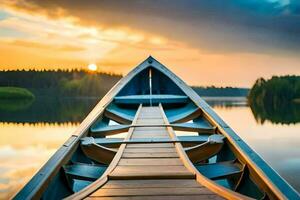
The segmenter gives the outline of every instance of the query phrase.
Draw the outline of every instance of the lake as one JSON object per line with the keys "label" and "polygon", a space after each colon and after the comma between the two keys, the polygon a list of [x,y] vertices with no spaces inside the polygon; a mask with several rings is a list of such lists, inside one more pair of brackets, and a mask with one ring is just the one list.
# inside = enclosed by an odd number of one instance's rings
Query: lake
{"label": "lake", "polygon": [[[0,102],[0,199],[4,199],[11,198],[42,166],[54,153],[58,147],[62,145],[94,106],[99,99],[95,98],[73,99],[38,98],[32,102]],[[268,109],[262,110],[249,107],[244,98],[221,98],[211,97],[206,99],[218,114],[264,159],[283,177],[297,190],[300,192],[300,150],[300,126],[299,115],[300,111],[299,106],[294,106],[278,112]]]}

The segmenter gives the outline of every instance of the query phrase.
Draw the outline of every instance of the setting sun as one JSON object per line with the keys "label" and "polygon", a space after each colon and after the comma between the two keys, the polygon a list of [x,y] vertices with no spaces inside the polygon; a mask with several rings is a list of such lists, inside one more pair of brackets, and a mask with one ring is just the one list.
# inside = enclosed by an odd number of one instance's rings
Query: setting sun
{"label": "setting sun", "polygon": [[89,64],[88,66],[88,70],[92,71],[96,71],[97,69],[97,65],[95,64]]}

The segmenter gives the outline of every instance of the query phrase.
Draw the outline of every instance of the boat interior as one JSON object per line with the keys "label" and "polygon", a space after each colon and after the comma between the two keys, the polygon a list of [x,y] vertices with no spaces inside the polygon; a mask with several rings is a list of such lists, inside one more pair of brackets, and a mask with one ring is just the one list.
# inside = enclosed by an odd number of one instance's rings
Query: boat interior
{"label": "boat interior", "polygon": [[[151,66],[151,61],[148,67],[144,68],[126,83],[106,104],[95,120],[88,124],[85,132],[80,135],[78,142],[74,142],[73,138],[78,136],[72,136],[58,151],[55,155],[45,166],[40,173],[47,172],[51,166],[55,168],[38,192],[41,199],[60,199],[73,195],[87,187],[102,176],[108,168],[122,144],[136,144],[149,142],[154,143],[180,143],[193,167],[203,180],[208,180],[217,187],[224,188],[255,199],[276,199],[277,195],[271,185],[257,168],[233,141],[234,140],[241,140],[238,136],[232,139],[221,130],[219,125],[204,109],[210,106],[199,107],[190,96],[190,91],[184,91],[180,86],[181,82],[175,83],[172,78],[173,74],[167,74],[163,71]],[[169,127],[174,131],[175,137],[163,138],[152,136],[148,138],[143,137],[127,138],[128,130],[133,127],[138,128],[143,125],[132,125],[139,106],[146,107],[160,107],[167,118],[168,124],[158,124],[155,120],[147,127],[156,126]],[[67,154],[63,149],[72,147]],[[30,189],[30,183],[26,189]]]}

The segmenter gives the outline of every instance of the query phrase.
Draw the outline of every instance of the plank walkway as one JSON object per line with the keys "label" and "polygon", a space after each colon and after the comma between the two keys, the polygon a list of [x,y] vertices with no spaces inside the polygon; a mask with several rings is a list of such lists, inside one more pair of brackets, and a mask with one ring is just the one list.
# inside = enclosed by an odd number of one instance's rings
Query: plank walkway
{"label": "plank walkway", "polygon": [[[223,199],[198,183],[195,179],[195,175],[184,166],[177,153],[174,144],[170,143],[160,143],[156,144],[146,143],[144,144],[127,144],[121,157],[116,167],[109,175],[109,181],[89,196],[88,199],[111,199],[115,200],[132,199],[141,199],[145,200],[150,199],[175,199]],[[142,107],[138,115],[136,122],[137,125],[156,124],[164,124],[164,120],[161,111],[159,107]],[[130,138],[170,138],[166,127],[135,127]]]}

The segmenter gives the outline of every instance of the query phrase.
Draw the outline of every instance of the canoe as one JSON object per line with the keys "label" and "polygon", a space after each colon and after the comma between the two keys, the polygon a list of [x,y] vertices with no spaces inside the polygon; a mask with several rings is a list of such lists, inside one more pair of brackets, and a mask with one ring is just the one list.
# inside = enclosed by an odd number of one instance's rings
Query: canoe
{"label": "canoe", "polygon": [[210,106],[179,78],[163,65],[150,56],[119,81],[102,99],[84,120],[74,133],[24,187],[16,195],[13,199],[83,199],[88,197],[98,199],[224,199],[300,199],[300,195],[230,128],[213,110]]}

